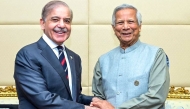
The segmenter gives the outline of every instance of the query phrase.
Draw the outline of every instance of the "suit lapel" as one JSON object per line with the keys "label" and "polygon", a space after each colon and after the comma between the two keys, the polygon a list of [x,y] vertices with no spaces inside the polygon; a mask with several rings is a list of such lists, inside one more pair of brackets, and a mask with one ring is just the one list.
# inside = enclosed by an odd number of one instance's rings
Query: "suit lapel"
{"label": "suit lapel", "polygon": [[37,42],[39,47],[42,51],[41,54],[51,65],[51,66],[55,69],[62,79],[64,84],[65,84],[66,88],[70,95],[71,95],[70,89],[69,87],[69,83],[66,77],[66,74],[62,72],[64,72],[62,67],[59,61],[56,56],[52,50],[41,37],[40,40]]}
{"label": "suit lapel", "polygon": [[76,101],[76,94],[77,96],[76,88],[77,86],[76,85],[77,81],[76,83],[77,79],[76,76],[75,63],[75,59],[71,52],[65,47],[67,54],[70,66],[71,73],[72,79],[72,93],[73,101]]}

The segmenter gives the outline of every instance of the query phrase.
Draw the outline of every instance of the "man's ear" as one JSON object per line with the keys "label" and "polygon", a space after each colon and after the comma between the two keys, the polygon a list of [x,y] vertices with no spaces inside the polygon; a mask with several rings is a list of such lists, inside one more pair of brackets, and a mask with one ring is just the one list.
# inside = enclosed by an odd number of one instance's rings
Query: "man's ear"
{"label": "man's ear", "polygon": [[139,32],[141,32],[141,24],[139,27]]}
{"label": "man's ear", "polygon": [[43,19],[40,19],[40,25],[42,30],[46,29],[45,28],[45,23]]}
{"label": "man's ear", "polygon": [[112,23],[111,25],[115,35],[117,36],[116,32],[115,27]]}

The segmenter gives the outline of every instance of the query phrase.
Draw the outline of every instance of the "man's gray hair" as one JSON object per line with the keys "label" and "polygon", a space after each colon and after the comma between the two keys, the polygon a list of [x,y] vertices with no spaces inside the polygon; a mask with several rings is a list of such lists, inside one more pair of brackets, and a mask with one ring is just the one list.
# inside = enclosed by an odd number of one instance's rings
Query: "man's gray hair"
{"label": "man's gray hair", "polygon": [[69,8],[71,16],[71,21],[73,17],[73,12],[72,11],[66,3],[62,1],[57,0],[53,0],[49,2],[43,7],[41,15],[43,21],[45,21],[45,20],[47,16],[52,10],[53,9],[56,7],[61,5]]}
{"label": "man's gray hair", "polygon": [[119,10],[126,9],[127,8],[136,10],[136,15],[138,22],[139,25],[141,25],[142,21],[142,17],[140,13],[134,6],[127,4],[123,4],[118,6],[114,9],[112,17],[112,25],[115,26],[116,22],[115,24],[116,20],[116,14]]}

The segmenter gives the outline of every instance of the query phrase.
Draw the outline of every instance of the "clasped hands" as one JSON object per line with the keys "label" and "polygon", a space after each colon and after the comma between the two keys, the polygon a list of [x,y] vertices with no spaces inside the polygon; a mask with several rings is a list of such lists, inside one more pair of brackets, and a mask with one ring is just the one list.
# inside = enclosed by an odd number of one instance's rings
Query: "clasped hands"
{"label": "clasped hands", "polygon": [[85,106],[85,109],[114,109],[114,106],[112,104],[105,100],[102,100],[96,97],[95,96],[92,100],[91,104],[89,105],[91,106]]}

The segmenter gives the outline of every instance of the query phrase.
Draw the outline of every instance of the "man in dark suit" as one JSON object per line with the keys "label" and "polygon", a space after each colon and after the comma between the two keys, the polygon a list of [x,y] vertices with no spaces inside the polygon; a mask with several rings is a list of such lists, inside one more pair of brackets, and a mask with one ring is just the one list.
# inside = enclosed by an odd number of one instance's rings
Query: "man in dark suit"
{"label": "man in dark suit", "polygon": [[[98,99],[91,96],[86,96],[80,93],[82,92],[81,83],[81,59],[77,54],[65,47],[64,42],[69,38],[71,30],[72,15],[72,11],[67,4],[61,1],[51,1],[45,5],[42,11],[42,18],[40,19],[40,23],[41,27],[44,32],[43,36],[36,42],[32,44],[26,46],[21,49],[17,54],[15,61],[15,68],[14,75],[17,91],[19,102],[19,109],[97,109],[97,108],[88,106],[90,102]],[[58,58],[60,58],[59,53],[57,46],[64,48],[61,52],[65,55],[66,63],[66,69],[62,66]]]}

